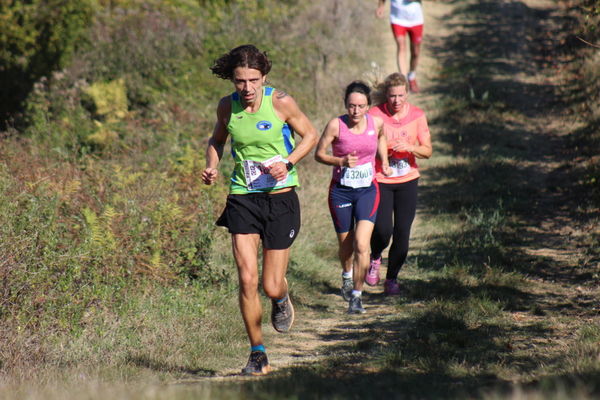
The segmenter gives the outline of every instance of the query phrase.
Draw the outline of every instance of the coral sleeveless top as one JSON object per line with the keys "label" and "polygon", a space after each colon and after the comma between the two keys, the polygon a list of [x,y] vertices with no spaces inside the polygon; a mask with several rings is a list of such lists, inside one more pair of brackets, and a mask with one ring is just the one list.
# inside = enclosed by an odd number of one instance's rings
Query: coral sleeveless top
{"label": "coral sleeveless top", "polygon": [[424,113],[419,107],[409,104],[409,110],[406,116],[400,120],[396,120],[389,111],[387,107],[387,102],[374,107],[369,110],[369,114],[382,118],[384,123],[383,130],[387,140],[389,164],[393,174],[387,178],[382,172],[380,160],[377,160],[376,169],[376,178],[379,183],[404,183],[415,179],[420,176],[415,156],[411,153],[407,152],[397,152],[392,150],[392,147],[399,141],[415,144],[424,140],[431,135],[430,134],[426,118]]}

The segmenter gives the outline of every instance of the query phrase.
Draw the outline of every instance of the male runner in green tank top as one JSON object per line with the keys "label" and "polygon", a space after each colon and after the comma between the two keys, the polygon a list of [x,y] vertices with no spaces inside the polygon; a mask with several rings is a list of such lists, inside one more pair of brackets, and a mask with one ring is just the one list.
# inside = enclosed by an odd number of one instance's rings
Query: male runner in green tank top
{"label": "male runner in green tank top", "polygon": [[[202,174],[204,184],[214,184],[218,175],[217,166],[222,156],[227,137],[231,136],[232,154],[235,164],[230,181],[230,191],[225,209],[216,224],[227,227],[232,236],[232,248],[238,271],[240,308],[250,343],[251,351],[247,366],[241,370],[245,374],[260,375],[271,371],[263,342],[261,326],[262,312],[258,289],[258,249],[261,241],[263,249],[262,287],[272,302],[271,322],[278,332],[287,332],[293,323],[294,313],[285,277],[289,258],[289,250],[300,229],[300,212],[298,198],[294,189],[299,184],[295,165],[310,152],[318,140],[317,131],[293,99],[285,93],[264,85],[272,64],[265,54],[252,45],[243,45],[232,50],[216,60],[211,70],[218,77],[232,81],[236,92],[221,99],[217,109],[217,121],[206,151],[206,167]],[[296,133],[303,139],[297,146],[292,133]]]}

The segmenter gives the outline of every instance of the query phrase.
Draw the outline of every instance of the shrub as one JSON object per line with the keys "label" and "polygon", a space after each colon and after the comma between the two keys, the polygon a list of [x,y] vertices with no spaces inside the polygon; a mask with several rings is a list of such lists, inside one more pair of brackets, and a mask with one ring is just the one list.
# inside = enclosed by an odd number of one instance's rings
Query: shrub
{"label": "shrub", "polygon": [[84,35],[93,15],[92,0],[33,0],[28,2],[16,1],[1,2],[0,7],[0,85],[3,89],[0,96],[0,130],[8,118],[23,109],[23,102],[32,88],[34,82],[44,76],[48,76],[54,71],[67,65]]}

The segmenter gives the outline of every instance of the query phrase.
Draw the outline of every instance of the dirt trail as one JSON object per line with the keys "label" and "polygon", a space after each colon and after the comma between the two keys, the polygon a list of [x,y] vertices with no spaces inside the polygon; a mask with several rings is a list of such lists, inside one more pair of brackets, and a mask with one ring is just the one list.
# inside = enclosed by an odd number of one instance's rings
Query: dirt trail
{"label": "dirt trail", "polygon": [[[337,294],[326,295],[332,313],[304,306],[298,310],[293,331],[286,335],[276,334],[268,325],[264,326],[265,340],[269,345],[269,356],[272,366],[278,370],[293,366],[318,362],[332,356],[350,344],[358,342],[364,333],[377,327],[387,326],[386,321],[397,319],[403,312],[402,308],[382,295],[382,286],[367,287],[365,306],[367,313],[359,316],[348,316],[345,312],[348,304]],[[568,215],[568,211],[560,207],[561,198],[554,196],[541,197],[537,217],[532,218],[524,229],[524,235],[531,235],[534,239],[522,245],[520,250],[532,255],[543,255],[553,260],[553,264],[563,265],[565,269],[577,254],[577,236],[581,229],[598,229],[598,227],[581,227]],[[449,25],[446,20],[457,6],[456,2],[434,1],[424,1],[426,25],[418,77],[423,93],[411,96],[411,101],[425,110],[430,120],[436,117],[436,102],[440,100],[440,95],[428,90],[439,72],[439,63],[431,49],[438,48],[450,36],[465,28],[459,24]],[[578,303],[577,311],[589,305],[589,300],[600,296],[598,286],[574,287],[569,283],[560,281],[554,272],[547,280],[541,279],[533,290],[556,299]],[[546,133],[559,138],[563,133],[551,117],[538,111],[545,103],[526,103],[526,98],[519,107],[537,111],[529,122],[532,131],[536,132],[533,147],[539,154],[558,154],[561,142],[547,140]],[[388,28],[382,30],[385,56],[381,66],[383,76],[396,70],[395,44]],[[536,84],[548,79],[541,74],[519,69],[517,65],[506,78],[520,85]],[[424,215],[420,209],[413,227],[411,252],[416,253],[427,244],[427,234],[422,224]],[[534,183],[544,186],[550,178],[549,174],[557,168],[556,161],[537,156],[532,162],[541,173]],[[524,0],[523,5],[538,9],[552,9],[556,4],[546,0]],[[217,379],[239,379],[239,369],[219,371]],[[518,36],[527,24],[521,19],[515,18],[514,26],[509,27]],[[522,47],[515,50],[526,59],[530,51],[524,40],[515,44]],[[428,163],[422,162],[423,184],[427,185]],[[516,8],[506,7],[506,13],[515,12]],[[512,59],[500,60],[512,66]],[[380,22],[387,27],[387,17]],[[514,2],[507,1],[501,4],[509,6]],[[523,314],[519,314],[518,318],[529,318]],[[565,239],[561,245],[556,245],[561,239]]]}
{"label": "dirt trail", "polygon": [[[366,314],[358,316],[350,316],[346,314],[347,304],[338,294],[329,294],[326,301],[335,312],[325,314],[321,311],[304,308],[297,312],[293,331],[286,335],[276,334],[269,325],[264,325],[265,342],[269,344],[269,360],[273,367],[278,369],[316,362],[329,357],[345,344],[356,342],[373,326],[384,325],[386,320],[398,318],[399,312],[393,301],[385,301],[382,285],[374,287],[365,286],[366,299],[364,306],[368,310]],[[450,33],[442,23],[443,16],[451,10],[453,6],[443,3],[425,1],[426,22],[430,27],[426,33],[425,43],[436,41]],[[436,61],[425,44],[420,61],[420,84],[426,90],[411,100],[420,105],[433,104],[436,99],[435,95],[427,93],[427,88],[433,76],[433,72]],[[380,22],[383,26],[381,32],[384,45],[381,67],[381,72],[383,76],[396,71],[396,46],[390,31],[387,14]],[[239,378],[239,368],[221,371],[218,375],[225,379]],[[413,229],[414,236],[418,238],[420,217],[418,214]],[[418,251],[417,242],[413,247],[414,251]],[[385,273],[385,267],[381,272],[382,277]]]}
{"label": "dirt trail", "polygon": [[[348,304],[337,294],[329,294],[329,302],[337,312],[324,318],[321,312],[305,311],[297,319],[295,332],[289,336],[269,335],[268,340],[273,342],[271,353],[274,365],[278,367],[317,361],[321,358],[331,357],[331,349],[340,349],[345,341],[357,342],[374,326],[387,326],[386,321],[398,318],[403,311],[396,306],[394,301],[384,298],[382,285],[371,287],[365,285],[365,307],[368,313],[358,316],[350,316],[345,313]],[[427,104],[434,104],[437,96],[426,91],[433,77],[436,63],[434,56],[426,44],[434,41],[438,41],[450,33],[443,23],[443,17],[453,8],[450,4],[424,1],[426,23],[430,28],[426,31],[419,69],[420,86],[424,89],[422,94],[412,95],[410,101],[426,109]],[[397,71],[396,54],[396,46],[389,27],[389,8],[380,22],[383,28],[381,31],[384,48],[381,66],[382,77]],[[420,227],[421,217],[418,211],[413,227],[413,237],[420,237]],[[411,250],[417,252],[422,242],[415,240]],[[385,268],[382,264],[381,277],[385,276]]]}

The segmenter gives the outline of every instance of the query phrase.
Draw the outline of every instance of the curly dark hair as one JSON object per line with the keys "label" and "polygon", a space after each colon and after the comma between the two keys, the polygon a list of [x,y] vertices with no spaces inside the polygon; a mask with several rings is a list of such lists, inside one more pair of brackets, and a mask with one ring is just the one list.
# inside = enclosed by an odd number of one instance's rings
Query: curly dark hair
{"label": "curly dark hair", "polygon": [[369,86],[362,81],[358,80],[350,83],[346,88],[345,92],[344,103],[347,104],[349,96],[353,93],[359,93],[365,95],[367,99],[369,105],[371,105],[371,95],[370,97],[371,90]]}
{"label": "curly dark hair", "polygon": [[270,72],[272,64],[268,58],[266,52],[262,52],[253,45],[249,44],[236,47],[216,60],[211,68],[212,73],[222,79],[231,80],[233,77],[233,72],[236,67],[245,67],[259,70],[263,76]]}

